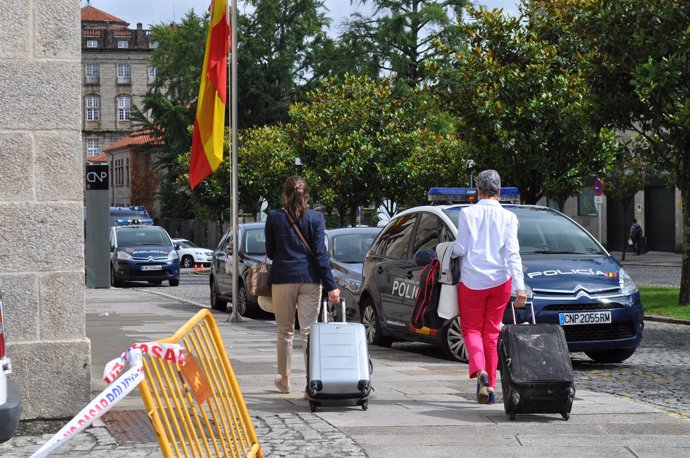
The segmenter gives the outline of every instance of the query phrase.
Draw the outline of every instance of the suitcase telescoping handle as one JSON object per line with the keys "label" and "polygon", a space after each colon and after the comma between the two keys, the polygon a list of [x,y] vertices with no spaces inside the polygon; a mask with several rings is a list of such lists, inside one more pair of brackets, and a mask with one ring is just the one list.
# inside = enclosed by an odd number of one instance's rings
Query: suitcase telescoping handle
{"label": "suitcase telescoping handle", "polygon": [[[322,319],[323,323],[327,323],[328,321],[328,301],[326,298],[323,302],[322,309]],[[341,299],[340,303],[341,315],[341,320],[342,322],[346,322],[346,307],[345,300]]]}
{"label": "suitcase telescoping handle", "polygon": [[[528,303],[531,310],[532,320],[532,324],[536,324],[534,309],[533,303],[534,302],[530,301]],[[513,302],[511,299],[510,303],[512,312],[513,322],[515,324],[517,324],[515,311],[515,307]]]}

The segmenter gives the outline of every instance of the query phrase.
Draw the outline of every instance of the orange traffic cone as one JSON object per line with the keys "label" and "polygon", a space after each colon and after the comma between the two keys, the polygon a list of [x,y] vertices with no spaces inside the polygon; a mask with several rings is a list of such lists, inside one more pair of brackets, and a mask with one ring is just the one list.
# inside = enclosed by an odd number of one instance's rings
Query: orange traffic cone
{"label": "orange traffic cone", "polygon": [[194,266],[194,270],[193,270],[195,273],[198,272],[198,266],[195,262]]}
{"label": "orange traffic cone", "polygon": [[200,272],[203,273],[204,271],[204,265],[202,264],[200,264]]}

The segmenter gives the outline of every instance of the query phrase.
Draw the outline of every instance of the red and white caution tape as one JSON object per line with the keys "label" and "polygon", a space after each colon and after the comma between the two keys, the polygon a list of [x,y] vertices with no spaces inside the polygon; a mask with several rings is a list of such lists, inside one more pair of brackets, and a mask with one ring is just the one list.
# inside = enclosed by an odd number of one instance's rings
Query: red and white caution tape
{"label": "red and white caution tape", "polygon": [[[179,365],[185,365],[184,348],[178,344],[166,344],[151,342],[134,344],[118,358],[111,361],[107,364],[104,373],[104,378],[110,385],[93,400],[32,455],[31,458],[42,458],[50,455],[79,433],[83,431],[125,397],[144,380],[144,373],[142,359],[143,353],[148,353],[155,357],[174,362]],[[132,367],[119,377],[125,363],[129,363]]]}
{"label": "red and white caution tape", "polygon": [[134,343],[127,351],[122,353],[120,357],[110,361],[105,365],[103,378],[106,383],[112,383],[118,376],[124,368],[126,363],[133,365],[140,361],[142,354],[146,353],[158,358],[176,363],[181,366],[185,364],[184,357],[184,348],[178,344],[151,342],[145,343]]}

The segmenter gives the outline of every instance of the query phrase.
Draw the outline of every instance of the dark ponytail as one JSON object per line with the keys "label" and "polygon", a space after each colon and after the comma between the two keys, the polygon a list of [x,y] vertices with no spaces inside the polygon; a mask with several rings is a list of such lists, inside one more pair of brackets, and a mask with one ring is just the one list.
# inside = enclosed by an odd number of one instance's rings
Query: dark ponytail
{"label": "dark ponytail", "polygon": [[300,218],[309,206],[308,204],[309,198],[307,182],[301,176],[292,176],[286,180],[284,185],[283,196],[286,211],[292,220],[295,221]]}

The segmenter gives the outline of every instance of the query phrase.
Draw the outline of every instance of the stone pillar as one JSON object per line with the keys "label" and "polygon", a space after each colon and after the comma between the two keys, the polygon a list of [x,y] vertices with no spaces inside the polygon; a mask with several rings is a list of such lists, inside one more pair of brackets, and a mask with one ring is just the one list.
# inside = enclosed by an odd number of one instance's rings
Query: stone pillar
{"label": "stone pillar", "polygon": [[0,289],[4,294],[7,352],[14,369],[13,377],[19,388],[23,404],[22,419],[66,418],[76,413],[90,400],[90,342],[85,335],[83,205],[83,163],[81,149],[81,113],[80,14],[79,3],[72,0],[53,0],[49,2],[28,2],[24,0],[6,0],[0,15]]}

